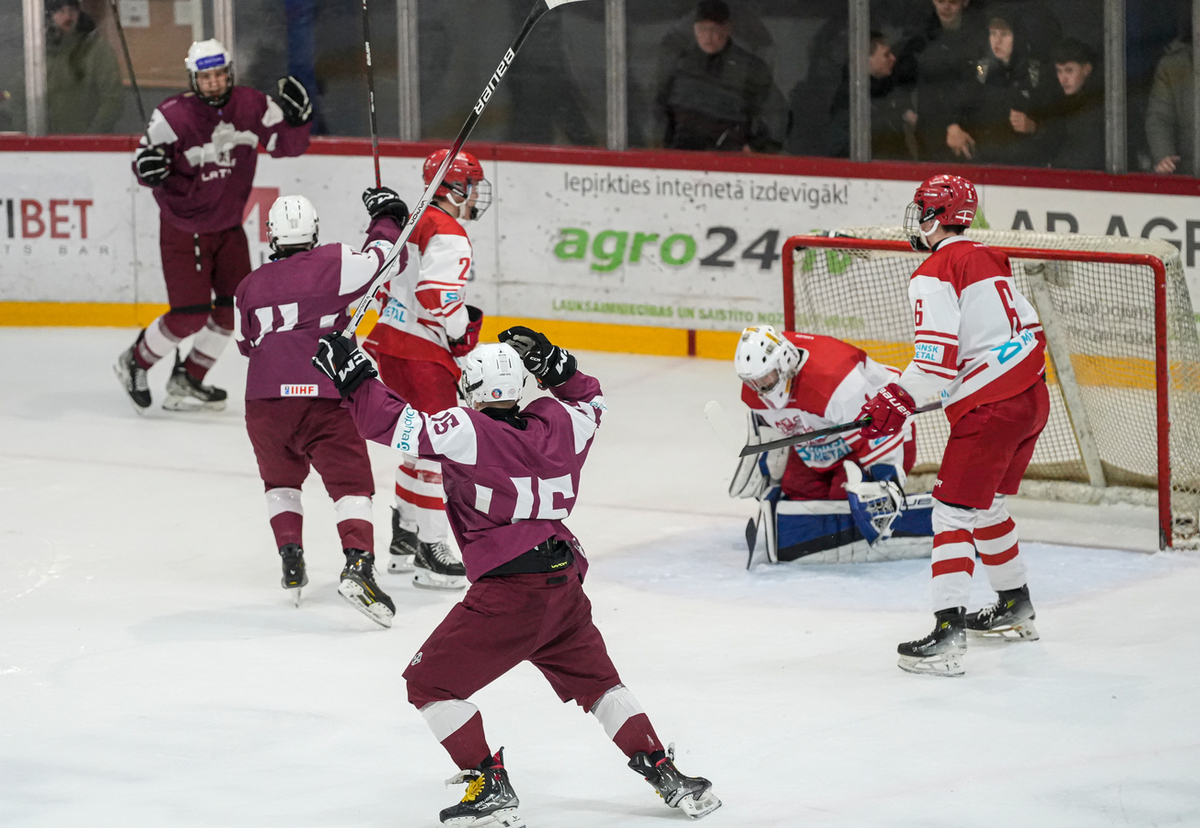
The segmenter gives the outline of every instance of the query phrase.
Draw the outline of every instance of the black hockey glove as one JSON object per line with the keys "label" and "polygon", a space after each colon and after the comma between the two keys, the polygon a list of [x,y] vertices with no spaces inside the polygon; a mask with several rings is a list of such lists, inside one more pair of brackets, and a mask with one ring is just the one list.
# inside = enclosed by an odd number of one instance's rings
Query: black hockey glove
{"label": "black hockey glove", "polygon": [[556,387],[564,383],[576,373],[577,367],[576,358],[563,348],[551,344],[545,335],[523,326],[514,326],[500,333],[497,339],[510,345],[518,354],[527,370],[534,375],[542,386]]}
{"label": "black hockey glove", "polygon": [[164,150],[158,147],[146,147],[139,150],[135,157],[135,169],[137,177],[145,184],[152,187],[160,185],[170,174],[170,166]]}
{"label": "black hockey glove", "polygon": [[277,102],[283,112],[285,120],[291,127],[300,126],[309,122],[312,117],[313,109],[309,94],[305,87],[296,77],[290,75],[277,81],[278,93]]}
{"label": "black hockey glove", "polygon": [[348,396],[364,382],[379,375],[369,359],[354,342],[332,332],[320,338],[316,354],[312,360],[314,366],[333,381],[342,398]]}
{"label": "black hockey glove", "polygon": [[393,189],[385,187],[369,188],[362,193],[362,200],[371,218],[375,219],[381,216],[392,216],[403,227],[407,222],[410,214],[406,204]]}

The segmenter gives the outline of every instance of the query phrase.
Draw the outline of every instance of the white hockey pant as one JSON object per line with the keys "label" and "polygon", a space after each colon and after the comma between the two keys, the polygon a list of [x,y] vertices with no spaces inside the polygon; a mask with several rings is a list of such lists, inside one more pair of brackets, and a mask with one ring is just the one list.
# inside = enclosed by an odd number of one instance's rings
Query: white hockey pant
{"label": "white hockey pant", "polygon": [[448,536],[448,523],[446,518],[441,466],[439,462],[418,458],[406,457],[397,470],[394,502],[399,515],[401,527],[409,531],[416,531],[420,540],[425,543],[447,542]]}
{"label": "white hockey pant", "polygon": [[1021,587],[1027,583],[1027,570],[1024,560],[1019,553],[1018,538],[1015,523],[1007,511],[1005,495],[997,494],[988,509],[979,511],[974,536],[977,551],[990,585],[997,592]]}
{"label": "white hockey pant", "polygon": [[979,516],[979,510],[952,506],[935,499],[932,511],[932,526],[934,533],[932,556],[932,603],[934,612],[950,608],[967,606],[975,560],[974,532]]}

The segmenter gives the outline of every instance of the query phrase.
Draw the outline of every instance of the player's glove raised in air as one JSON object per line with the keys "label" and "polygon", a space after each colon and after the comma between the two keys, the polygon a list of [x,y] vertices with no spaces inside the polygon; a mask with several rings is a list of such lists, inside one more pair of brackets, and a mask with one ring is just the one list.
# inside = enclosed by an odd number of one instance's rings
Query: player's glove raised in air
{"label": "player's glove raised in air", "polygon": [[137,177],[148,186],[158,186],[170,175],[170,166],[164,150],[158,147],[146,147],[139,150],[135,157],[135,169]]}
{"label": "player's glove raised in air", "polygon": [[333,381],[342,398],[348,396],[364,382],[378,376],[378,372],[365,353],[354,342],[332,332],[320,338],[317,351],[312,360],[314,366]]}
{"label": "player's glove raised in air", "polygon": [[465,333],[461,338],[449,341],[450,353],[455,357],[464,357],[473,350],[478,343],[482,321],[484,315],[481,310],[473,306],[466,305],[469,321]]}
{"label": "player's glove raised in air", "polygon": [[407,223],[409,216],[409,211],[405,203],[394,190],[386,187],[368,188],[362,193],[362,200],[372,220],[382,216],[392,216],[402,227]]}
{"label": "player's glove raised in air", "polygon": [[282,111],[286,122],[291,126],[300,126],[309,122],[312,117],[313,109],[309,94],[305,87],[296,77],[290,76],[278,79],[277,86],[278,90],[277,103]]}
{"label": "player's glove raised in air", "polygon": [[860,411],[859,419],[870,417],[871,423],[860,430],[861,437],[869,439],[896,434],[903,428],[907,419],[916,413],[916,406],[912,396],[895,382],[886,386],[874,397],[867,402]]}
{"label": "player's glove raised in air", "polygon": [[536,377],[542,386],[556,387],[564,383],[574,375],[577,369],[577,359],[563,348],[551,344],[545,335],[523,326],[514,326],[500,333],[497,339],[512,346],[518,354],[527,370]]}

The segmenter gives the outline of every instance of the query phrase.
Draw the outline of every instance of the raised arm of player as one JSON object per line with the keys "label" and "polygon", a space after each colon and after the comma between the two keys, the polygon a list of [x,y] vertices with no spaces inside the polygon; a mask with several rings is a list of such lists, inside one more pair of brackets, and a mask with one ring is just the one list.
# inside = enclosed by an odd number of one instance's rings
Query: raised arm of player
{"label": "raised arm of player", "polygon": [[294,126],[288,123],[283,110],[275,100],[261,93],[256,93],[261,99],[261,115],[252,128],[262,145],[273,158],[301,156],[309,147],[312,126],[310,121]]}

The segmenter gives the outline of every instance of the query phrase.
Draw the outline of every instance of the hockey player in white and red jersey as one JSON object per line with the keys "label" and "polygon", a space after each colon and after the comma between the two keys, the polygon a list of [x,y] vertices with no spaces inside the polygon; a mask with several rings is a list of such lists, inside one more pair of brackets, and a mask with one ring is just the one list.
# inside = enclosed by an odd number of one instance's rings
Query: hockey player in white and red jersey
{"label": "hockey player in white and red jersey", "polygon": [[[932,587],[935,628],[929,636],[899,645],[899,667],[910,672],[962,676],[967,631],[1018,640],[1037,640],[1024,560],[1020,557],[1015,525],[1006,508],[1005,495],[1015,494],[1048,418],[1049,397],[1045,382],[1045,343],[1038,317],[1030,303],[1017,290],[1007,256],[962,235],[974,218],[979,200],[971,181],[956,175],[936,175],[919,186],[904,218],[913,249],[933,251],[911,276],[909,291],[915,322],[915,356],[898,380],[884,387],[860,412],[873,421],[860,432],[869,439],[901,432],[916,409],[940,402],[952,427],[934,489]],[[999,600],[968,615],[966,605],[977,553]]]}
{"label": "hockey player in white and red jersey", "polygon": [[[731,484],[730,496],[758,498],[765,507],[767,561],[790,560],[839,548],[865,538],[870,544],[890,538],[894,529],[901,535],[929,535],[928,512],[908,514],[898,527],[894,524],[904,508],[903,486],[916,458],[915,427],[911,422],[897,433],[870,440],[853,431],[742,459]],[[743,383],[742,400],[751,409],[749,441],[758,442],[820,430],[855,420],[862,405],[901,373],[894,368],[878,363],[857,347],[832,337],[792,332],[778,333],[771,325],[744,328],[735,353],[735,369]],[[889,496],[888,520],[877,522],[859,500],[867,491]],[[826,501],[829,507],[793,515],[776,514],[773,506],[780,499],[796,501]]]}
{"label": "hockey player in white and red jersey", "polygon": [[[472,269],[472,246],[461,222],[479,219],[491,201],[491,187],[476,156],[460,151],[406,244],[408,263],[400,273],[384,285],[377,297],[381,305],[380,318],[362,347],[376,360],[382,381],[422,413],[435,413],[457,405],[456,384],[461,373],[455,359],[468,353],[477,345],[483,312],[465,303],[466,285]],[[454,590],[466,586],[466,571],[449,547],[440,463],[407,454],[397,469],[388,571],[395,573],[415,570],[414,585]],[[422,172],[427,186],[450,151],[440,149],[427,157]]]}

